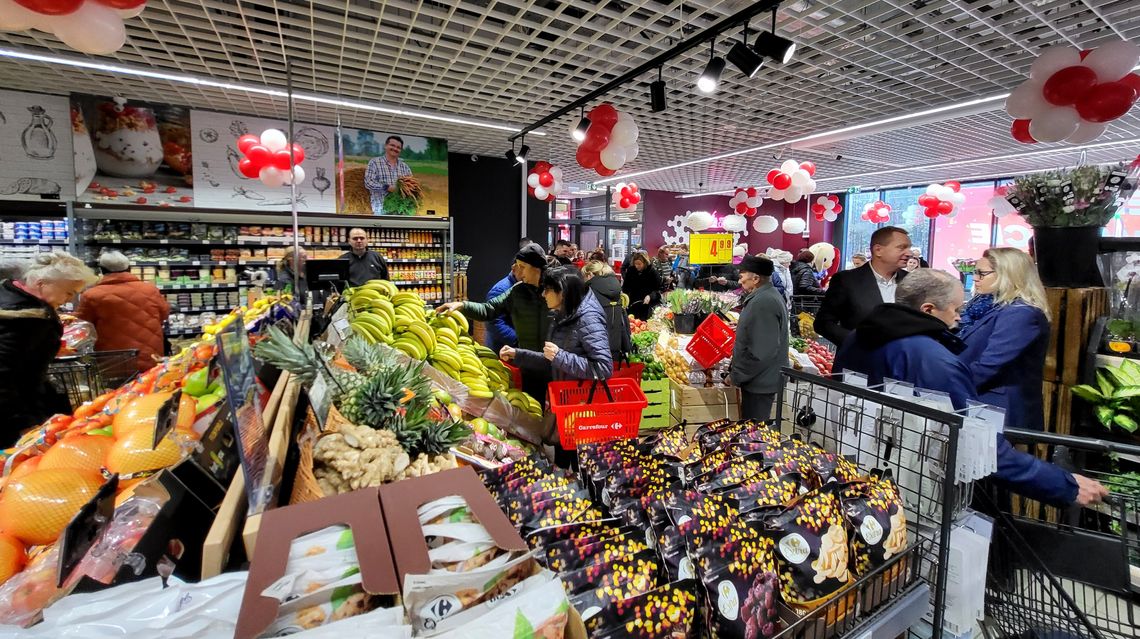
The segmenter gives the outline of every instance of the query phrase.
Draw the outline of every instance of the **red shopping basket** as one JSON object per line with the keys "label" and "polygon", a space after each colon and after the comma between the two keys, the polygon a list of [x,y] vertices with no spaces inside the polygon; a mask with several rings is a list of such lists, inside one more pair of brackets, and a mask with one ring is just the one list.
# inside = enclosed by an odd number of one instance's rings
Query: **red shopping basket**
{"label": "red shopping basket", "polygon": [[569,448],[582,444],[634,438],[638,435],[642,412],[648,403],[638,380],[626,377],[617,377],[604,382],[577,381],[551,382],[548,387],[549,406],[555,416],[562,448]]}
{"label": "red shopping basket", "polygon": [[512,387],[518,389],[522,389],[522,378],[520,369],[508,362],[503,361],[505,368],[509,371],[511,375]]}
{"label": "red shopping basket", "polygon": [[692,338],[686,346],[686,350],[700,367],[706,369],[710,368],[726,357],[731,356],[735,341],[735,331],[716,314],[710,314],[695,331]]}
{"label": "red shopping basket", "polygon": [[644,367],[644,363],[638,362],[625,362],[613,361],[613,373],[611,378],[629,378],[637,380],[639,383],[642,378]]}

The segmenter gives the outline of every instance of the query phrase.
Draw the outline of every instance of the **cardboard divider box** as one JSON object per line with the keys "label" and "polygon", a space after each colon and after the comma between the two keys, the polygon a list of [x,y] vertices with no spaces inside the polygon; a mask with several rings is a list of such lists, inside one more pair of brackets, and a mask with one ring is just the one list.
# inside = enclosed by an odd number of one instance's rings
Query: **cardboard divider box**
{"label": "cardboard divider box", "polygon": [[670,413],[673,424],[684,422],[691,424],[699,424],[725,418],[736,420],[740,418],[740,405],[739,388],[732,386],[717,385],[710,387],[700,387],[680,384],[670,380]]}

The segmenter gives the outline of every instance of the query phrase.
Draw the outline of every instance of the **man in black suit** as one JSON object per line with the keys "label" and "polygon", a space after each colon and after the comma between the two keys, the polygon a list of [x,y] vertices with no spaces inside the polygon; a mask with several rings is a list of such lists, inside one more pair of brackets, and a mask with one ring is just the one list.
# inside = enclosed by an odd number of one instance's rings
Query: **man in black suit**
{"label": "man in black suit", "polygon": [[871,260],[860,267],[836,273],[832,278],[814,323],[815,332],[836,345],[842,345],[848,334],[881,303],[894,303],[894,294],[898,283],[907,273],[904,269],[911,254],[911,244],[909,236],[905,230],[891,225],[876,230],[871,237]]}

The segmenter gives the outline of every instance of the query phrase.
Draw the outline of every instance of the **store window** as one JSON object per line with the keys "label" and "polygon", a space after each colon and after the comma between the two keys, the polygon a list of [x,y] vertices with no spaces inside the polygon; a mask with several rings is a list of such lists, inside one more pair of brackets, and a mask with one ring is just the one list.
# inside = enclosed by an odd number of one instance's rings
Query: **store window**
{"label": "store window", "polygon": [[[962,184],[961,192],[966,196],[966,201],[953,218],[941,216],[935,220],[934,239],[930,254],[927,258],[931,265],[940,269],[953,269],[953,261],[957,259],[976,259],[993,243],[994,219],[989,201],[995,193],[995,187],[992,181],[978,183]],[[922,211],[916,211],[914,215],[923,216]]]}
{"label": "store window", "polygon": [[923,256],[929,260],[930,253],[931,220],[917,210],[917,198],[925,192],[926,186],[886,190],[882,192],[882,200],[892,208],[890,224],[902,228],[908,232],[912,246],[921,248]]}
{"label": "store window", "polygon": [[861,219],[862,213],[865,206],[879,199],[879,190],[847,194],[844,210],[846,225],[845,245],[841,248],[846,268],[851,266],[850,257],[856,253],[867,253],[870,246],[870,237],[879,225]]}
{"label": "store window", "polygon": [[1138,191],[1118,210],[1116,215],[1106,226],[1103,235],[1107,237],[1140,237],[1140,191]]}

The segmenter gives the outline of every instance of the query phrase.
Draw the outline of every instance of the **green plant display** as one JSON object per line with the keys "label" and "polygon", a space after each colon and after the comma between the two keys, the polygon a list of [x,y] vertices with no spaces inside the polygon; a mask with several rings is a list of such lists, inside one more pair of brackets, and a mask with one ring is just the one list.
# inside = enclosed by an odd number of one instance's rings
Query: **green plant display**
{"label": "green plant display", "polygon": [[1085,166],[1030,175],[1016,179],[1013,184],[1007,187],[1007,196],[1015,196],[1020,202],[1017,206],[1018,212],[1032,227],[1076,227],[1103,226],[1111,220],[1126,197],[1127,193],[1109,187],[1108,182],[1112,172],[1127,173],[1127,168],[1122,164],[1108,166]]}

